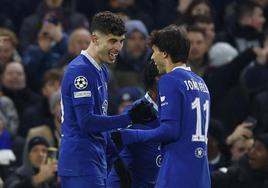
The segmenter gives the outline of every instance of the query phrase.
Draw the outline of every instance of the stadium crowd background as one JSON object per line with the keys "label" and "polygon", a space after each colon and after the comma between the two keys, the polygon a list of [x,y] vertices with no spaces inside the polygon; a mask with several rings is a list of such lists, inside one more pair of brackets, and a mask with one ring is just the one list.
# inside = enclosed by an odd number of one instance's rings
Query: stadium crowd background
{"label": "stadium crowd background", "polygon": [[[50,170],[52,164],[45,164],[42,160],[48,146],[59,147],[60,137],[60,86],[63,73],[65,68],[71,60],[90,44],[90,19],[97,12],[107,10],[120,14],[125,21],[127,30],[125,44],[118,57],[117,64],[109,68],[111,76],[109,86],[109,114],[118,114],[129,104],[144,95],[144,87],[141,75],[144,65],[150,61],[151,49],[146,45],[150,32],[171,24],[176,24],[185,27],[191,46],[188,64],[194,72],[203,77],[210,91],[212,101],[211,108],[211,119],[209,131],[208,155],[211,173],[216,186],[222,184],[220,172],[224,171],[223,167],[232,167],[248,160],[246,156],[249,152],[252,160],[259,160],[252,153],[253,135],[268,133],[268,29],[267,25],[268,7],[268,0],[210,0],[65,0],[0,0],[0,7],[0,118],[0,176],[6,187],[12,187],[12,181],[21,181],[25,187],[30,187],[32,176],[37,174],[40,181],[36,187],[44,184],[50,187],[58,187],[57,178],[51,178],[55,174]],[[263,179],[251,178],[251,182],[258,181],[258,187],[267,186],[268,178],[268,164],[264,162],[256,169],[260,169]],[[261,140],[265,148],[266,154],[262,160],[268,161],[268,136],[264,135]],[[252,174],[252,165],[246,173]],[[45,147],[34,150],[36,145]],[[246,174],[241,181],[248,181]]]}

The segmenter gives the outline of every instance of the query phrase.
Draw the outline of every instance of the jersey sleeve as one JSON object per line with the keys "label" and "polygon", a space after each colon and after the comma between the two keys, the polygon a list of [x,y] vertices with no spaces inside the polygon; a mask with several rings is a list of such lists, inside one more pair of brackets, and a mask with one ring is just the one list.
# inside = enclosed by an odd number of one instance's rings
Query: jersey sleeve
{"label": "jersey sleeve", "polygon": [[148,130],[136,130],[126,129],[121,131],[122,140],[124,145],[131,144],[139,142],[170,142],[175,141],[180,138],[181,132],[181,126],[182,110],[184,97],[179,87],[178,83],[175,79],[170,76],[163,76],[159,81],[159,95],[160,101],[159,99],[160,113],[160,126],[154,129]]}
{"label": "jersey sleeve", "polygon": [[73,70],[72,70],[69,81],[70,83],[70,90],[73,103],[74,106],[82,105],[86,105],[88,106],[90,111],[93,110],[94,102],[94,91],[95,87],[94,76],[88,69],[90,68],[86,66],[80,66]]}
{"label": "jersey sleeve", "polygon": [[131,120],[128,114],[113,116],[100,115],[94,113],[94,105],[95,107],[94,98],[94,92],[97,92],[96,80],[94,72],[90,71],[90,67],[81,65],[82,66],[77,67],[70,72],[69,81],[69,86],[72,100],[77,120],[79,126],[82,131],[94,133],[107,131],[119,128],[124,128],[131,124]]}
{"label": "jersey sleeve", "polygon": [[177,121],[181,119],[182,109],[183,104],[182,103],[183,98],[184,98],[182,93],[179,88],[178,82],[176,82],[176,80],[170,76],[163,76],[159,81],[159,105],[161,109],[160,120],[161,121],[165,121],[169,120],[173,121]]}

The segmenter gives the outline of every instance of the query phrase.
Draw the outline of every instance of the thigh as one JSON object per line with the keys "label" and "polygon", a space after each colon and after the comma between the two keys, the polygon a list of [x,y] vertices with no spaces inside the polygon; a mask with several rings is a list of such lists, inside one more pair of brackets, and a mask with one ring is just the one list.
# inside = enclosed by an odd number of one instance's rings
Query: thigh
{"label": "thigh", "polygon": [[61,176],[61,188],[106,188],[105,181],[105,179],[98,178],[90,176]]}

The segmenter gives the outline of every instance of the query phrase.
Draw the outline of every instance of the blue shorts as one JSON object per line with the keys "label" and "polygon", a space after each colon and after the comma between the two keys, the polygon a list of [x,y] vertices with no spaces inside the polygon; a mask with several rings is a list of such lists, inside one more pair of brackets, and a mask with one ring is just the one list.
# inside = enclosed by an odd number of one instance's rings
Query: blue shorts
{"label": "blue shorts", "polygon": [[61,184],[61,188],[106,188],[106,179],[94,177],[92,176],[61,176],[60,179]]}

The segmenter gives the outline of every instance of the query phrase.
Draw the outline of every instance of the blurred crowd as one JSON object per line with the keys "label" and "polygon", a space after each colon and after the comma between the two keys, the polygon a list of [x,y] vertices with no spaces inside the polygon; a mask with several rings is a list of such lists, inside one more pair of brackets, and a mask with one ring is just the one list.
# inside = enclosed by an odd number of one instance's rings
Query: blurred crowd
{"label": "blurred crowd", "polygon": [[48,148],[52,147],[59,148],[61,134],[60,91],[61,82],[64,70],[70,61],[90,44],[90,21],[92,16],[99,11],[109,10],[122,16],[125,22],[127,31],[123,49],[117,57],[117,63],[109,68],[110,73],[109,94],[109,114],[117,114],[123,111],[126,106],[144,95],[145,89],[141,75],[145,64],[149,62],[152,53],[147,43],[151,31],[172,24],[176,24],[184,27],[191,44],[188,66],[205,80],[211,95],[211,118],[208,136],[208,155],[213,187],[241,187],[257,188],[268,187],[268,18],[268,0],[124,0],[0,0],[0,187],[14,188],[19,187],[59,187],[59,180],[56,175],[57,167],[57,160],[47,161]]}

